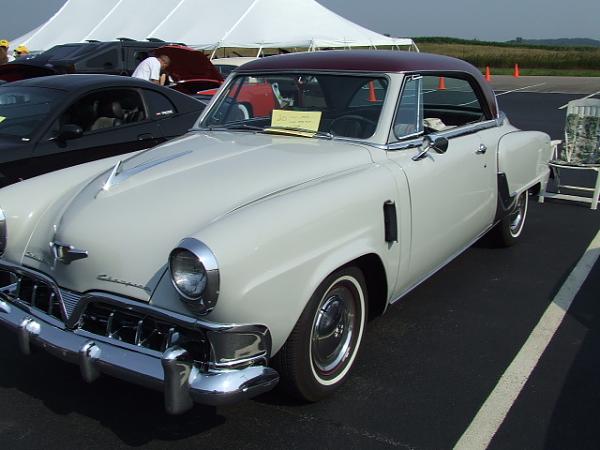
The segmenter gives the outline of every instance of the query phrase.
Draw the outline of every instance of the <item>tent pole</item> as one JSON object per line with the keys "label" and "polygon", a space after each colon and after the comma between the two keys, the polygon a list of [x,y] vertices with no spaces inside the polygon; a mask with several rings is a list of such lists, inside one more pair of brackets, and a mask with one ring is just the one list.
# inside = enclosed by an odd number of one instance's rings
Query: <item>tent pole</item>
{"label": "tent pole", "polygon": [[218,47],[214,47],[216,48],[212,51],[210,58],[210,60],[213,60],[216,52],[218,49]]}

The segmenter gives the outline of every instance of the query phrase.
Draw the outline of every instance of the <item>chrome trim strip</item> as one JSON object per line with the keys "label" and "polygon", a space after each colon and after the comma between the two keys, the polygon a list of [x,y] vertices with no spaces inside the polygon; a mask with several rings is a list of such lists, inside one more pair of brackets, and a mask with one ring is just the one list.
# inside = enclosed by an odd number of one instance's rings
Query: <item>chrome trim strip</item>
{"label": "chrome trim strip", "polygon": [[0,254],[1,256],[4,252],[6,248],[8,235],[7,232],[7,226],[6,217],[4,212],[0,207]]}
{"label": "chrome trim strip", "polygon": [[[442,130],[435,133],[435,136],[444,137],[450,139],[467,135],[499,126],[498,119],[493,119],[464,126],[464,127],[453,128],[448,130]],[[420,139],[411,139],[407,141],[402,141],[390,144],[379,148],[388,151],[394,151],[410,149],[421,146],[423,142],[422,138]]]}

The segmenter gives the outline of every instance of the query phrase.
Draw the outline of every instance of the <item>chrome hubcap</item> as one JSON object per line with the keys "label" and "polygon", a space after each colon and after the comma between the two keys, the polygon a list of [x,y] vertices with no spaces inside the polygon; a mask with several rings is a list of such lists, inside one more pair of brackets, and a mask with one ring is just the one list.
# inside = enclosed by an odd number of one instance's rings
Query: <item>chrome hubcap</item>
{"label": "chrome hubcap", "polygon": [[525,216],[525,211],[527,199],[526,192],[519,197],[517,205],[515,211],[511,214],[510,219],[510,231],[512,235],[517,235],[522,227],[523,220]]}
{"label": "chrome hubcap", "polygon": [[333,373],[342,366],[350,353],[355,332],[356,305],[353,294],[347,287],[339,286],[331,290],[324,298],[319,306],[313,325],[311,346],[313,363],[316,369],[324,375]]}

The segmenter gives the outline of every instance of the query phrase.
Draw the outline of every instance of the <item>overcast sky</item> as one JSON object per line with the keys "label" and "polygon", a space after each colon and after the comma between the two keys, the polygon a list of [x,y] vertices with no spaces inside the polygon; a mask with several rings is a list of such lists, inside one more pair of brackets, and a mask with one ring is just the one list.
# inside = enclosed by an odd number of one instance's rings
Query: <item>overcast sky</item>
{"label": "overcast sky", "polygon": [[[402,37],[429,36],[450,36],[470,39],[475,38],[482,40],[510,40],[516,37],[535,38],[583,37],[600,39],[600,0],[382,0],[317,0],[322,4],[337,13],[372,30]],[[0,39],[13,39],[24,34],[44,22],[64,4],[65,0],[0,0]],[[198,26],[211,17],[208,10],[205,15],[198,14]],[[220,2],[208,2],[217,8]],[[140,7],[143,11],[144,0],[140,0]]]}

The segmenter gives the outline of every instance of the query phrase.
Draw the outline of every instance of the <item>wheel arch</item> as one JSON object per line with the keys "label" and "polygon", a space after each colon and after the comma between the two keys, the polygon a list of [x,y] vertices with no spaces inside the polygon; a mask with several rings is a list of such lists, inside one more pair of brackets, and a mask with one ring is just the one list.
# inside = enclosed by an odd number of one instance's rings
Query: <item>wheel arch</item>
{"label": "wheel arch", "polygon": [[344,266],[356,266],[363,274],[365,278],[368,297],[368,309],[369,313],[368,318],[369,321],[383,314],[386,309],[388,296],[388,286],[387,277],[384,265],[381,259],[377,254],[370,253],[353,260]]}

